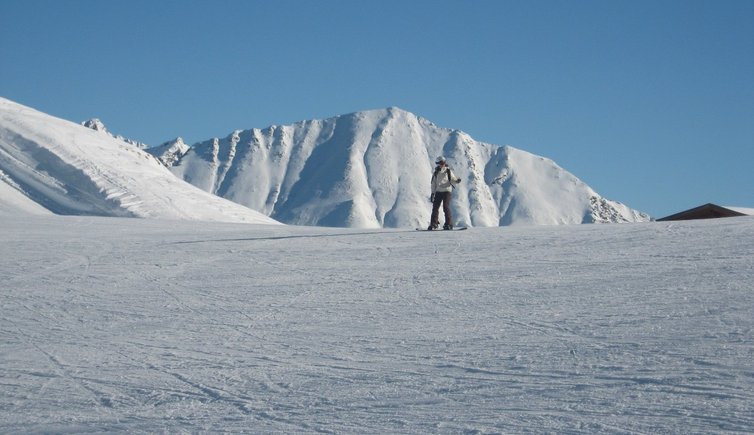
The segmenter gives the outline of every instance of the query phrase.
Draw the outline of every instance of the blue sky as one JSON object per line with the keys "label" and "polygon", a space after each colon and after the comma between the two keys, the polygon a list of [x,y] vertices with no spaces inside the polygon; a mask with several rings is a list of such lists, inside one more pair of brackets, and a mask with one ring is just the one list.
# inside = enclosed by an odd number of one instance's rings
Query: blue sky
{"label": "blue sky", "polygon": [[3,0],[0,4],[0,96],[75,122],[99,116],[112,132],[155,145],[180,135],[190,143],[244,129],[333,116],[360,110],[399,106],[443,126],[463,130],[476,139],[516,147],[551,158],[605,196],[659,217],[705,203],[754,207],[754,0],[471,1],[363,0],[78,1]]}

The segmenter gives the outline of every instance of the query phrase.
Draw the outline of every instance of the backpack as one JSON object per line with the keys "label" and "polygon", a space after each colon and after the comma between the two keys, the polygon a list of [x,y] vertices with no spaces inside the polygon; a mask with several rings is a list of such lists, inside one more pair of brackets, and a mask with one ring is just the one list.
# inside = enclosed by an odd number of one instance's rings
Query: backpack
{"label": "backpack", "polygon": [[[449,165],[444,167],[445,171],[445,175],[447,176],[449,184],[450,184],[452,188],[455,188],[455,185],[454,185],[450,175],[450,169]],[[434,171],[432,179],[434,180],[440,173],[443,169],[443,167],[437,166]]]}

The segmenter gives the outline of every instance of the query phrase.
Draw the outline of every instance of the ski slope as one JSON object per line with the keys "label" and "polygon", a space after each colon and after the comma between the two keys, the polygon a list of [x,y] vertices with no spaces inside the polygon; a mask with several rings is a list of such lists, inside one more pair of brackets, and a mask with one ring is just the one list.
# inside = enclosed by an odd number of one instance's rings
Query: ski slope
{"label": "ski slope", "polygon": [[81,433],[123,431],[145,432],[360,433],[714,433],[754,431],[754,217],[706,221],[543,227],[474,228],[460,232],[419,232],[411,230],[369,230],[87,217],[0,216],[0,432]]}

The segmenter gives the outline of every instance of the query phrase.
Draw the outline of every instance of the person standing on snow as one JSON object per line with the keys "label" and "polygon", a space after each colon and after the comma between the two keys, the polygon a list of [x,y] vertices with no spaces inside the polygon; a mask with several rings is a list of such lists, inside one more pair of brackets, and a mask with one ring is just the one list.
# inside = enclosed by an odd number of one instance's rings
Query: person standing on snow
{"label": "person standing on snow", "polygon": [[454,187],[454,183],[458,183],[462,180],[456,177],[449,166],[447,166],[444,156],[440,156],[436,160],[437,165],[434,171],[431,182],[432,192],[430,199],[433,205],[432,209],[431,220],[428,230],[436,230],[439,225],[439,209],[442,204],[445,218],[444,230],[453,230],[453,224],[450,206],[451,197],[451,193]]}

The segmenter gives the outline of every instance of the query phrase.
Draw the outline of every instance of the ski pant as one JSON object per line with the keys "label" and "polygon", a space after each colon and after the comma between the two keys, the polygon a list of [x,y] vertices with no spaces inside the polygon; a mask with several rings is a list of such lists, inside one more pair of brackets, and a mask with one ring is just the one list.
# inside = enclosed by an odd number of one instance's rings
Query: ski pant
{"label": "ski pant", "polygon": [[450,205],[451,196],[451,192],[436,192],[434,195],[433,207],[431,217],[431,225],[435,227],[439,226],[439,210],[441,205],[442,205],[445,217],[445,225],[453,225],[451,212]]}

